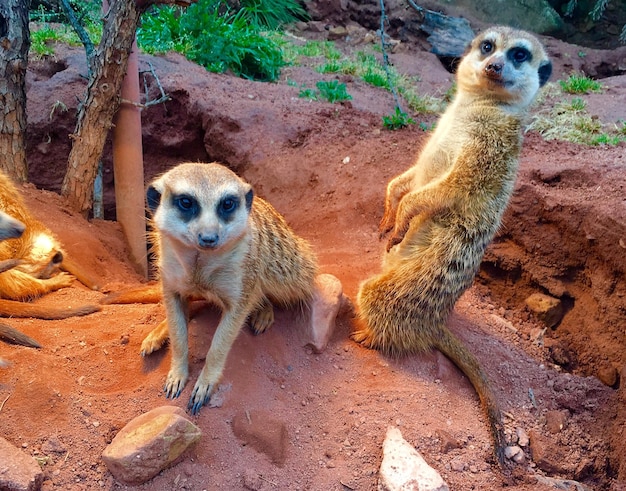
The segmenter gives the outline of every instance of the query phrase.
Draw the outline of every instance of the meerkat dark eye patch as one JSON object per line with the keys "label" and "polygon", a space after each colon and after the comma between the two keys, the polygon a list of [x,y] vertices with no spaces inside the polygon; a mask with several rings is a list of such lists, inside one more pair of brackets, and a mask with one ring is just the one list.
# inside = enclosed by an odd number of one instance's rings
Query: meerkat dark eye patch
{"label": "meerkat dark eye patch", "polygon": [[177,209],[182,220],[186,222],[190,220],[199,215],[200,211],[200,206],[197,200],[193,197],[189,195],[183,194],[179,195],[172,195],[172,202],[173,206]]}
{"label": "meerkat dark eye patch", "polygon": [[232,220],[234,214],[238,209],[240,204],[240,200],[238,196],[234,195],[226,195],[218,202],[216,211],[218,216],[224,221],[228,221]]}
{"label": "meerkat dark eye patch", "polygon": [[150,185],[147,190],[146,195],[146,199],[149,210],[153,213],[159,205],[161,198],[161,194],[154,186]]}
{"label": "meerkat dark eye patch", "polygon": [[532,55],[529,50],[523,47],[515,47],[508,50],[507,54],[507,58],[515,64],[517,65],[528,61],[529,63],[532,59]]}
{"label": "meerkat dark eye patch", "polygon": [[254,193],[252,189],[251,189],[246,193],[245,200],[245,205],[247,210],[250,211],[252,204],[254,196]]}
{"label": "meerkat dark eye patch", "polygon": [[538,70],[539,81],[540,87],[546,83],[550,77],[552,73],[552,63],[549,61],[544,61],[540,66]]}

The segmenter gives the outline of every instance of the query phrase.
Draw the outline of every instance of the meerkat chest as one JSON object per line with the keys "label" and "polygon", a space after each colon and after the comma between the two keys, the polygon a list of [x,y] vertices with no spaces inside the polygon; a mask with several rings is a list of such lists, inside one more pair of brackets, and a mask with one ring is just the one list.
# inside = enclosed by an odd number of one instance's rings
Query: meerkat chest
{"label": "meerkat chest", "polygon": [[206,251],[185,247],[175,241],[164,239],[161,244],[160,270],[163,288],[171,291],[175,291],[185,297],[203,297],[210,301],[225,304],[229,304],[235,301],[241,294],[245,272],[244,268],[245,248],[245,241],[240,242],[228,250]]}

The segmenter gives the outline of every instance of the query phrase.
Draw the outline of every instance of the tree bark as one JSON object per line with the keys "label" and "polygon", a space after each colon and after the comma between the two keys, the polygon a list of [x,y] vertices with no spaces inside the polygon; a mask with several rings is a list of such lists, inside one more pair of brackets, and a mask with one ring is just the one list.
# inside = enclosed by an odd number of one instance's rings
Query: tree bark
{"label": "tree bark", "polygon": [[1,0],[0,5],[0,157],[0,168],[16,181],[27,182],[28,172],[26,156],[26,129],[27,125],[25,81],[30,40],[28,24],[28,0]]}
{"label": "tree bark", "polygon": [[67,198],[71,206],[86,216],[91,208],[93,193],[93,185],[99,161],[107,135],[120,102],[120,88],[126,72],[128,58],[135,36],[141,13],[152,4],[177,4],[187,6],[195,0],[172,0],[152,1],[114,0],[106,14],[101,43],[95,51],[86,97],[79,109],[76,131],[72,136],[74,141],[69,155],[67,171],[62,185],[61,194]]}

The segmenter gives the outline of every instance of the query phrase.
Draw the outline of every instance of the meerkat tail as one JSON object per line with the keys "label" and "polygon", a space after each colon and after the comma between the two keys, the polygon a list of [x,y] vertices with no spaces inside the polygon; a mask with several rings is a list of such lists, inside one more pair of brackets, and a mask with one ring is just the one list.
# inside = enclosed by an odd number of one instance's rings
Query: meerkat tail
{"label": "meerkat tail", "polygon": [[88,288],[95,291],[99,291],[100,287],[95,279],[94,279],[79,266],[75,261],[70,258],[66,256],[63,259],[61,266],[62,270],[69,273],[74,276],[77,280]]}
{"label": "meerkat tail", "polygon": [[117,292],[109,294],[101,300],[100,304],[124,304],[139,303],[143,304],[158,303],[162,301],[163,297],[162,290],[160,284],[149,284],[127,289]]}
{"label": "meerkat tail", "polygon": [[505,468],[505,461],[504,450],[506,446],[506,440],[501,412],[490,384],[487,377],[476,358],[452,332],[446,326],[441,326],[440,335],[435,341],[435,347],[450,359],[468,378],[478,394],[488,419],[495,446],[494,451],[497,461],[501,467]]}
{"label": "meerkat tail", "polygon": [[41,348],[41,345],[37,341],[23,333],[10,326],[0,322],[0,339],[8,343],[13,344],[36,348]]}
{"label": "meerkat tail", "polygon": [[100,311],[102,307],[95,305],[86,305],[78,307],[65,309],[59,309],[22,302],[2,299],[0,299],[0,317],[35,318],[47,320],[58,320],[72,317],[83,316]]}

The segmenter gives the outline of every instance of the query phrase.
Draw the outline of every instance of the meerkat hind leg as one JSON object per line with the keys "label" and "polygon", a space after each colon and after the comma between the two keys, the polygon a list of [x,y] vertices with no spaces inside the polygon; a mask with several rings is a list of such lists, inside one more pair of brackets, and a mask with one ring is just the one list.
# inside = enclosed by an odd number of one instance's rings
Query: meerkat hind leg
{"label": "meerkat hind leg", "polygon": [[272,304],[265,296],[256,310],[252,312],[249,318],[249,322],[254,334],[258,335],[264,332],[274,323],[274,309]]}
{"label": "meerkat hind leg", "polygon": [[141,350],[140,352],[141,356],[146,356],[162,348],[167,342],[169,338],[167,319],[165,319],[144,338],[141,345]]}

